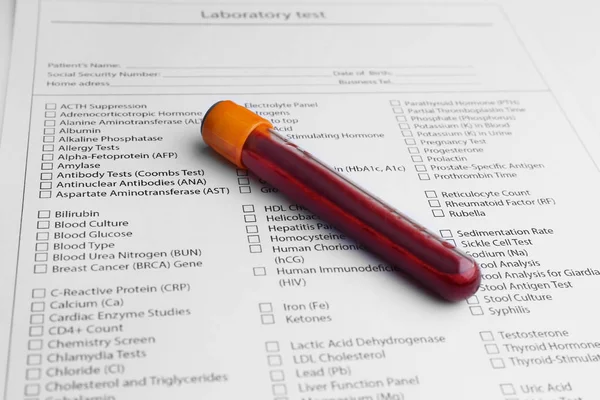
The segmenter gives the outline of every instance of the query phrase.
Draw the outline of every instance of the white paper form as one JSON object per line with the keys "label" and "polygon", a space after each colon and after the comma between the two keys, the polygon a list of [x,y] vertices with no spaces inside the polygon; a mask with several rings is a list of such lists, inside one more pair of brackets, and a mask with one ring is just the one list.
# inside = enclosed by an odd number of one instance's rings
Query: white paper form
{"label": "white paper form", "polygon": [[[21,1],[18,8],[7,111],[0,156],[2,190],[0,355],[5,399],[233,399],[443,399],[541,400],[596,399],[600,392],[596,380],[600,365],[600,329],[594,317],[600,271],[595,256],[598,172],[575,121],[564,113],[501,10],[494,6],[452,5],[267,5],[40,1]],[[204,109],[227,97],[271,119],[282,133],[478,259],[485,279],[477,296],[454,305],[437,301],[329,226],[258,179],[227,164],[202,144],[198,130]]]}

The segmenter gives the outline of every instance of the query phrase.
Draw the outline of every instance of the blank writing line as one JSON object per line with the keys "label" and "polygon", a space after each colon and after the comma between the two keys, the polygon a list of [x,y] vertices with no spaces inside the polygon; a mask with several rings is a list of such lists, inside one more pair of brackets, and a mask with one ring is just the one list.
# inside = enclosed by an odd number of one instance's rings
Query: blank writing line
{"label": "blank writing line", "polygon": [[466,73],[468,74],[394,74],[394,76],[399,77],[469,77],[476,76],[476,74],[470,73],[472,74]]}
{"label": "blank writing line", "polygon": [[473,65],[404,65],[402,66],[128,66],[127,69],[154,69],[177,70],[200,69],[266,69],[270,70],[277,69],[421,69],[460,69],[473,68]]}
{"label": "blank writing line", "polygon": [[320,77],[334,77],[331,75],[184,75],[179,76],[162,76],[165,78],[297,78]]}
{"label": "blank writing line", "polygon": [[111,85],[111,87],[255,87],[278,86],[341,86],[338,84],[193,84],[171,85],[164,85],[159,84],[155,85]]}
{"label": "blank writing line", "polygon": [[[318,75],[313,75],[187,75],[167,76],[163,76],[163,78],[310,78],[314,77],[333,78],[347,78],[347,76],[324,75],[326,74]],[[476,76],[476,74],[393,74],[397,77],[469,77]],[[370,76],[370,78],[384,78],[387,76]]]}
{"label": "blank writing line", "polygon": [[[321,84],[317,83],[315,84],[212,84],[166,85],[156,84],[158,85],[111,85],[111,87],[263,87],[276,86],[280,87],[297,86],[333,86],[344,87],[355,86],[353,87],[362,86],[373,86],[371,85],[351,85],[329,84]],[[378,85],[378,86],[382,87],[394,85],[401,86],[425,86],[448,85],[481,85],[481,82],[443,82],[439,83],[435,82],[416,82],[412,83],[393,83]]]}

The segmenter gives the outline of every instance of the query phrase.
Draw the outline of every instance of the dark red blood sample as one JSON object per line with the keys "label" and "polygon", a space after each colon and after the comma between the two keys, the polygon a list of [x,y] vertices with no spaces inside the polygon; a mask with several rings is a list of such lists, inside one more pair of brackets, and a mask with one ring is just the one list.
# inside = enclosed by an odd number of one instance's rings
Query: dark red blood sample
{"label": "dark red blood sample", "polygon": [[250,170],[286,195],[376,254],[388,263],[414,278],[424,286],[450,301],[456,301],[470,297],[478,289],[480,282],[480,271],[475,261],[452,245],[433,235],[424,228],[339,175],[306,152],[265,128],[258,128],[248,136],[242,150],[242,162]]}

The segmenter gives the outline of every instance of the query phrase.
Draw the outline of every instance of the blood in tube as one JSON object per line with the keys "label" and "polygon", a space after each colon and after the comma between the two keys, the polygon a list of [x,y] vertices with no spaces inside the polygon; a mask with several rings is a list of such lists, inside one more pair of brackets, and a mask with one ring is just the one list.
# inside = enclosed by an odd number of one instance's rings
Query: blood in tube
{"label": "blood in tube", "polygon": [[381,258],[387,263],[408,275],[425,287],[447,300],[454,301],[468,298],[476,292],[480,283],[480,271],[476,262],[453,245],[445,241],[371,194],[277,133],[269,121],[230,101],[224,101],[215,104],[205,115],[201,129],[204,140],[213,148],[241,168],[246,168],[276,188],[294,202],[301,205]]}

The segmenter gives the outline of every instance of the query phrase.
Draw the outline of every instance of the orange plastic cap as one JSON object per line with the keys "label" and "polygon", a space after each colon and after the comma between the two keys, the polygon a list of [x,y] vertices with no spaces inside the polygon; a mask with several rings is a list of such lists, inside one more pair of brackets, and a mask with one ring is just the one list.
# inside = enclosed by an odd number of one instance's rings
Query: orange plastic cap
{"label": "orange plastic cap", "polygon": [[201,127],[201,133],[204,141],[217,152],[241,168],[245,168],[241,160],[241,155],[244,144],[249,135],[257,128],[262,126],[268,128],[273,128],[273,125],[267,120],[261,117],[249,110],[231,101],[220,101],[211,106],[204,116]]}

